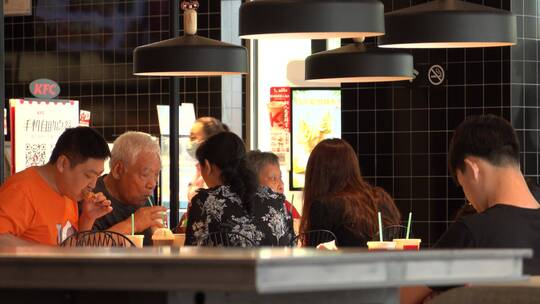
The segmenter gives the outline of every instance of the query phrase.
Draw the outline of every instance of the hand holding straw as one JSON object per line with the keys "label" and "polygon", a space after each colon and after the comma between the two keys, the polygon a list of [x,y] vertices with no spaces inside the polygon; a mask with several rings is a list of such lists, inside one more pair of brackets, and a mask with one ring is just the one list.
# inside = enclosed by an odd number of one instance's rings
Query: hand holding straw
{"label": "hand holding straw", "polygon": [[411,222],[412,216],[412,212],[409,212],[408,221],[406,235],[406,239],[409,239],[410,233]]}
{"label": "hand holding straw", "polygon": [[378,214],[378,218],[379,232],[379,236],[380,242],[383,242],[383,233],[382,222],[381,213],[379,210]]}
{"label": "hand holding straw", "polygon": [[134,235],[134,213],[132,213],[131,216],[131,235]]}

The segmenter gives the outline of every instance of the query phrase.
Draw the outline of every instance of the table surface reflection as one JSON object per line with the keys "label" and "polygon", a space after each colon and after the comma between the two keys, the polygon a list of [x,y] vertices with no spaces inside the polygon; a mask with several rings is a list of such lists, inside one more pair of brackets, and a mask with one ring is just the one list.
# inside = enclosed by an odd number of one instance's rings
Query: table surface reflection
{"label": "table surface reflection", "polygon": [[276,293],[318,290],[336,290],[387,287],[421,284],[443,285],[477,282],[496,282],[523,279],[522,270],[523,259],[532,256],[531,250],[525,249],[430,250],[412,251],[371,252],[360,249],[325,251],[303,248],[270,248],[246,249],[182,247],[116,248],[61,248],[37,247],[0,247],[0,288],[54,288],[160,290],[181,290],[254,291],[260,293]]}

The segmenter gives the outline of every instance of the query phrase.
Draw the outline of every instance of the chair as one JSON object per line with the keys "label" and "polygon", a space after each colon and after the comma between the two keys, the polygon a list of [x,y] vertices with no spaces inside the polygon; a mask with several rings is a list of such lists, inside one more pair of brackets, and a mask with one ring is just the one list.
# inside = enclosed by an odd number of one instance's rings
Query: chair
{"label": "chair", "polygon": [[[405,239],[407,235],[407,227],[402,225],[391,225],[393,226],[388,226],[383,228],[383,239],[386,241],[390,241],[394,239]],[[377,232],[372,238],[372,240],[377,241],[379,240],[379,232]],[[413,238],[412,233],[410,233],[409,238]]]}
{"label": "chair", "polygon": [[320,244],[332,241],[336,241],[337,239],[334,233],[328,230],[324,230],[312,230],[304,232],[299,234],[293,238],[291,246],[294,247],[300,245],[304,247],[315,247]]}
{"label": "chair", "polygon": [[62,247],[135,247],[134,243],[122,234],[111,231],[83,231],[72,235],[65,240],[59,245]]}
{"label": "chair", "polygon": [[257,247],[254,241],[244,235],[235,232],[229,231],[219,231],[210,233],[202,240],[198,242],[197,246],[216,247]]}

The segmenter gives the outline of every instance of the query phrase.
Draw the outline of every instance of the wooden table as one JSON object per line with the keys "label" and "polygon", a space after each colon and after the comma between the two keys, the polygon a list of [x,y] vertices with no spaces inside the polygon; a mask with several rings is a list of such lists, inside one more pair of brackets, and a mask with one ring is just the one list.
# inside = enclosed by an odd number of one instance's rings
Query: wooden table
{"label": "wooden table", "polygon": [[48,303],[116,303],[307,303],[397,303],[399,286],[424,284],[435,285],[456,285],[470,283],[515,281],[526,278],[522,275],[523,259],[532,256],[531,250],[422,250],[418,252],[370,252],[363,250],[321,251],[299,248],[224,249],[187,247],[177,248],[56,248],[34,247],[0,247],[0,303]]}

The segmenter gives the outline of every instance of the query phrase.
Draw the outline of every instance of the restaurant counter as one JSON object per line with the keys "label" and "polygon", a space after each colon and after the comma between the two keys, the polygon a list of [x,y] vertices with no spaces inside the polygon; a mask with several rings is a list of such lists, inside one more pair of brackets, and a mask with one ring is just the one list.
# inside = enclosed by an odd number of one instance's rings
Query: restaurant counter
{"label": "restaurant counter", "polygon": [[185,247],[180,248],[160,247],[139,249],[131,248],[57,248],[35,247],[0,247],[0,303],[126,303],[307,303],[399,303],[398,287],[423,284],[436,285],[458,285],[468,283],[502,282],[523,279],[523,258],[532,257],[531,250],[484,249],[474,250],[435,250],[380,252],[370,252],[363,250],[324,251],[300,248],[229,249]]}

